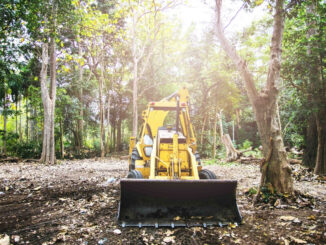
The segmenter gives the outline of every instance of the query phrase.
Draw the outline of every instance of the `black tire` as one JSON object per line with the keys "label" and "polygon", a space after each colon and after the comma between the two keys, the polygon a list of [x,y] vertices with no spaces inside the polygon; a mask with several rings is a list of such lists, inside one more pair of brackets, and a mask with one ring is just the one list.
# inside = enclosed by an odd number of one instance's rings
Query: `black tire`
{"label": "black tire", "polygon": [[129,172],[127,176],[127,178],[140,179],[144,178],[143,177],[140,171],[136,170],[133,170],[129,171]]}
{"label": "black tire", "polygon": [[142,159],[139,154],[136,147],[134,147],[131,154],[131,163],[129,171],[130,169],[130,171],[135,169],[135,161],[138,160],[142,160]]}
{"label": "black tire", "polygon": [[199,165],[201,165],[201,161],[200,156],[197,150],[195,153],[195,157],[198,164]]}
{"label": "black tire", "polygon": [[211,171],[206,169],[204,169],[200,171],[199,174],[199,178],[202,179],[216,179],[216,175]]}

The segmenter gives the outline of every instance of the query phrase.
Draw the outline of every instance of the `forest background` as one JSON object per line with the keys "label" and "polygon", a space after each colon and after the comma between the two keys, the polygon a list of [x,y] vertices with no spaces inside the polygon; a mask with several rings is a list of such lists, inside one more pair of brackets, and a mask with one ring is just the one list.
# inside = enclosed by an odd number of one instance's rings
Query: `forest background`
{"label": "forest background", "polygon": [[[185,25],[178,15],[172,10],[188,4],[182,1],[139,1],[129,0],[111,1],[53,0],[13,1],[5,0],[0,3],[0,123],[1,156],[16,156],[22,158],[39,158],[46,163],[54,163],[56,159],[100,157],[109,156],[128,149],[129,136],[136,135],[141,123],[141,113],[150,101],[157,101],[184,87],[189,88],[191,107],[191,117],[195,128],[200,155],[214,163],[225,158],[225,150],[218,134],[221,123],[224,132],[229,134],[236,148],[245,150],[252,147],[246,154],[261,158],[260,141],[255,116],[240,75],[236,68],[221,47],[216,34],[216,20],[206,23],[199,33],[195,24]],[[320,174],[326,174],[326,97],[325,68],[325,2],[309,1],[286,1],[280,81],[277,110],[285,147],[303,153],[303,163]],[[256,88],[263,93],[270,57],[270,42],[272,34],[274,1],[236,1],[241,7],[229,13],[223,13],[224,31],[252,72]],[[241,31],[232,31],[232,20],[240,10],[251,13],[258,7],[264,14]],[[42,148],[49,147],[49,155],[42,155]]]}

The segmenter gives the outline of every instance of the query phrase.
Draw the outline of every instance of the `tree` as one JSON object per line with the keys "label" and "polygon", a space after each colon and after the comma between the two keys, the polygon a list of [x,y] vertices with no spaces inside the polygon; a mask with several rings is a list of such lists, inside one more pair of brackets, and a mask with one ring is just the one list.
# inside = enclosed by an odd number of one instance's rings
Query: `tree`
{"label": "tree", "polygon": [[295,92],[301,103],[300,110],[304,113],[303,118],[307,118],[305,122],[308,126],[303,125],[306,131],[305,138],[304,164],[314,169],[315,174],[326,174],[326,97],[325,74],[325,64],[324,57],[326,41],[324,32],[325,18],[322,18],[326,11],[325,5],[320,1],[306,1],[296,6],[289,12],[289,17],[286,23],[286,29],[284,41],[285,51],[285,56],[282,74],[290,86],[296,90]]}
{"label": "tree", "polygon": [[[43,139],[42,152],[40,161],[44,163],[54,164],[56,160],[55,155],[55,103],[56,99],[57,73],[57,43],[59,42],[58,35],[64,26],[69,26],[74,22],[71,1],[62,1],[52,0],[54,1],[44,2],[43,5],[38,6],[40,11],[46,11],[44,16],[41,17],[41,23],[44,23],[44,32],[42,36],[42,66],[40,74],[40,81],[44,115],[43,134]],[[49,87],[47,84],[47,67],[49,65],[50,78]],[[66,15],[68,13],[71,14],[69,19]],[[34,30],[34,34],[38,36],[38,33]],[[58,23],[62,26],[60,29]],[[61,41],[61,45],[63,48],[63,44]],[[50,53],[48,57],[48,52]],[[45,10],[41,8],[45,8]]]}
{"label": "tree", "polygon": [[129,0],[128,5],[132,20],[131,28],[131,52],[133,67],[133,79],[132,77],[133,85],[133,117],[132,136],[136,137],[138,128],[138,85],[139,81],[143,76],[148,66],[153,53],[153,51],[157,36],[160,30],[161,24],[161,18],[158,14],[162,11],[173,6],[176,1],[161,1],[160,3],[156,3],[153,1],[146,1],[148,0],[139,1]]}
{"label": "tree", "polygon": [[293,183],[291,175],[291,170],[288,164],[287,157],[283,142],[278,116],[277,108],[278,86],[281,66],[282,42],[284,23],[284,4],[283,0],[277,0],[274,7],[275,11],[270,55],[270,59],[265,87],[262,91],[258,92],[255,86],[253,74],[249,70],[244,59],[238,53],[225,36],[221,20],[222,0],[216,0],[217,24],[217,36],[223,49],[236,66],[243,80],[249,100],[253,107],[254,112],[263,149],[263,153],[266,161],[263,165],[267,168],[265,175],[262,173],[263,184],[269,183],[276,192],[293,194]]}
{"label": "tree", "polygon": [[[56,92],[56,61],[57,63],[56,52],[55,33],[57,17],[57,8],[56,3],[53,3],[51,14],[51,19],[52,35],[50,38],[50,48],[45,41],[42,45],[42,67],[40,75],[41,91],[44,113],[43,136],[42,154],[41,155],[40,161],[44,163],[54,164],[56,160],[55,156],[54,119],[55,110]],[[50,72],[50,84],[48,89],[47,85],[47,76],[48,58],[50,62],[49,66]],[[50,49],[50,57],[48,57],[48,49]]]}
{"label": "tree", "polygon": [[[88,66],[98,82],[99,106],[100,136],[100,141],[101,157],[104,157],[105,153],[105,129],[104,125],[105,115],[104,107],[105,101],[104,91],[105,85],[111,86],[110,84],[106,83],[107,77],[106,75],[110,57],[112,56],[113,48],[113,43],[118,41],[122,34],[121,30],[123,25],[123,21],[122,10],[116,8],[112,2],[108,7],[104,3],[103,6],[99,3],[97,7],[90,5],[84,7],[85,9],[79,12],[83,17],[80,26],[81,37],[83,40],[83,46],[85,50],[84,58],[86,57]],[[106,97],[110,96],[109,89],[107,89]]]}

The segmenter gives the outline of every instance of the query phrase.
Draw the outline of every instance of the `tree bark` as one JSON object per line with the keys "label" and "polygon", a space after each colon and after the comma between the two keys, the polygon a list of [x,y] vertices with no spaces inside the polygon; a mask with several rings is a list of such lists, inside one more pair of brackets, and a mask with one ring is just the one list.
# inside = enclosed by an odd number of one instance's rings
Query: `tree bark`
{"label": "tree bark", "polygon": [[[83,104],[83,69],[82,65],[78,63],[78,89],[79,109],[79,117],[77,121],[78,129],[78,140],[79,144],[77,147],[79,152],[83,146],[83,120],[84,115]],[[78,50],[79,58],[83,57],[82,56],[82,50],[80,42],[78,45]]]}
{"label": "tree bark", "polygon": [[102,159],[105,155],[105,144],[103,141],[105,140],[104,123],[104,112],[103,97],[103,93],[104,75],[104,69],[103,64],[101,64],[100,73],[99,75],[97,71],[96,72],[96,67],[92,67],[92,69],[91,69],[97,80],[99,84],[99,106],[100,112],[99,110],[100,126],[100,145],[101,157]]}
{"label": "tree bark", "polygon": [[19,118],[19,137],[20,143],[22,143],[23,137],[22,130],[22,126],[21,128],[22,124],[21,115],[22,114],[21,111],[21,100],[19,100],[19,109],[20,113]]}
{"label": "tree bark", "polygon": [[115,152],[116,146],[116,124],[114,123],[111,128],[112,132],[112,148]]}
{"label": "tree bark", "polygon": [[[314,173],[322,175],[326,174],[326,106],[326,87],[324,78],[323,73],[324,65],[322,61],[323,54],[318,50],[323,50],[318,37],[319,36],[323,35],[321,30],[319,24],[317,24],[315,19],[308,18],[307,23],[308,28],[307,33],[307,39],[309,40],[307,48],[307,54],[310,61],[308,65],[309,67],[309,88],[313,104],[313,108],[315,116],[316,121],[317,135],[317,144],[316,161],[315,166]],[[318,7],[318,2],[312,2],[306,7],[307,15],[317,16],[316,12]]]}
{"label": "tree bark", "polygon": [[200,144],[203,149],[203,141],[205,129],[205,127],[208,115],[209,114],[205,113],[202,125],[200,139]]}
{"label": "tree bark", "polygon": [[239,157],[240,159],[241,154],[240,152],[236,150],[230,137],[229,134],[224,134],[223,129],[222,113],[223,109],[221,109],[220,112],[217,112],[216,115],[219,121],[219,128],[221,141],[223,144],[226,150],[226,159],[229,163],[230,162],[237,160]]}
{"label": "tree bark", "polygon": [[36,118],[37,112],[36,114],[36,109],[32,107],[31,110],[32,115],[31,126],[30,135],[31,133],[31,140],[35,140],[36,139],[37,131],[37,125]]}
{"label": "tree bark", "polygon": [[7,97],[6,88],[5,86],[4,93],[4,111],[3,116],[4,114],[3,128],[4,132],[3,133],[3,154],[6,155],[7,155]]}
{"label": "tree bark", "polygon": [[122,149],[122,142],[121,133],[122,127],[121,129],[122,125],[122,119],[121,115],[122,111],[121,110],[121,106],[119,109],[119,116],[117,124],[117,151],[121,151]]}
{"label": "tree bark", "polygon": [[318,144],[316,158],[316,162],[314,172],[315,174],[324,175],[326,174],[326,115],[323,113],[318,113],[316,117],[317,133],[318,137]]}
{"label": "tree bark", "polygon": [[26,126],[25,130],[26,136],[26,140],[28,143],[29,139],[29,115],[28,117],[29,111],[29,107],[28,98],[26,98],[26,112],[25,110],[26,116]]}
{"label": "tree bark", "polygon": [[16,97],[15,108],[16,106],[15,111],[15,133],[18,134],[18,104],[17,99]]}
{"label": "tree bark", "polygon": [[101,154],[101,158],[103,158],[105,154],[104,143],[103,144],[104,130],[104,120],[103,115],[104,111],[103,106],[103,78],[101,75],[99,78],[98,76],[99,88],[99,104],[100,110],[99,114],[100,118],[100,144]]}
{"label": "tree bark", "polygon": [[99,92],[100,110],[100,138],[101,154],[101,158],[103,158],[105,154],[105,150],[104,147],[105,143],[103,141],[105,140],[104,125],[104,112],[103,97],[103,93],[104,75],[104,68],[102,63],[101,65],[101,74],[99,86]]}
{"label": "tree bark", "polygon": [[214,129],[213,136],[213,143],[212,156],[214,160],[216,156],[216,149],[217,133],[217,127],[218,113],[217,111],[218,109],[216,105],[215,110],[214,124],[213,128],[214,126],[213,131]]}
{"label": "tree bark", "polygon": [[307,127],[305,129],[305,146],[304,150],[303,159],[302,161],[304,165],[313,170],[316,164],[316,156],[318,145],[318,137],[317,132],[316,119],[314,115],[313,115],[311,116],[310,116],[307,123]]}
{"label": "tree bark", "polygon": [[217,35],[222,47],[227,54],[236,66],[243,79],[245,87],[255,115],[264,155],[267,160],[269,150],[272,151],[268,164],[266,175],[264,179],[264,184],[270,183],[276,192],[293,194],[293,181],[291,175],[291,169],[288,163],[287,156],[285,151],[279,123],[277,116],[277,104],[278,86],[281,64],[282,42],[284,23],[284,19],[283,0],[276,0],[273,30],[271,45],[271,54],[267,77],[266,85],[263,91],[259,93],[256,89],[252,73],[248,69],[245,60],[239,56],[237,52],[224,35],[221,20],[221,14],[222,0],[216,0],[217,20]]}
{"label": "tree bark", "polygon": [[[136,32],[138,21],[146,15],[151,14],[152,11],[141,13],[139,11],[139,6],[135,7],[130,6],[132,13],[132,50],[133,72],[133,117],[132,136],[137,138],[138,122],[138,83],[142,77],[148,66],[150,62],[150,59],[153,53],[153,49],[156,38],[160,28],[159,22],[158,24],[157,19],[157,12],[160,11],[158,6],[155,6],[153,13],[153,29],[149,29],[146,37],[146,41],[142,43],[142,47],[137,47],[138,38]],[[148,53],[145,56],[145,51]],[[169,3],[168,5],[163,8],[168,7]],[[141,59],[143,61],[140,63]],[[155,5],[155,2],[152,3]]]}
{"label": "tree bark", "polygon": [[111,130],[110,115],[111,99],[110,93],[108,91],[107,100],[107,132],[106,149],[106,153],[109,153],[110,151],[111,134]]}
{"label": "tree bark", "polygon": [[64,134],[63,129],[63,125],[62,118],[60,118],[60,146],[61,158],[64,159],[64,143],[63,138]]}
{"label": "tree bark", "polygon": [[55,158],[54,123],[54,115],[56,95],[56,51],[54,38],[51,38],[50,47],[50,83],[49,90],[46,84],[47,77],[48,55],[48,44],[43,42],[42,49],[42,66],[40,75],[41,91],[44,113],[43,136],[43,141],[42,152],[41,156],[40,161],[47,164],[54,164],[56,160]]}
{"label": "tree bark", "polygon": [[133,137],[137,137],[138,121],[138,60],[137,62],[135,58],[134,60],[134,64],[133,75],[134,76],[133,83],[133,122],[132,135]]}

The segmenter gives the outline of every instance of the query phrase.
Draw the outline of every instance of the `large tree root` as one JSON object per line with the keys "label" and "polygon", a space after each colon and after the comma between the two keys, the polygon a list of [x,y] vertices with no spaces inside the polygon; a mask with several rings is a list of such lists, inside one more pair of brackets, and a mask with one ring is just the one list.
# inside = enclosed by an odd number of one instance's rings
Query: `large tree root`
{"label": "large tree root", "polygon": [[273,149],[273,141],[271,137],[270,139],[270,143],[269,150],[266,160],[264,157],[261,161],[260,164],[261,178],[260,183],[257,194],[256,195],[253,200],[253,204],[255,205],[258,201],[260,196],[262,186],[265,184],[266,177],[268,166],[268,164],[271,158]]}

